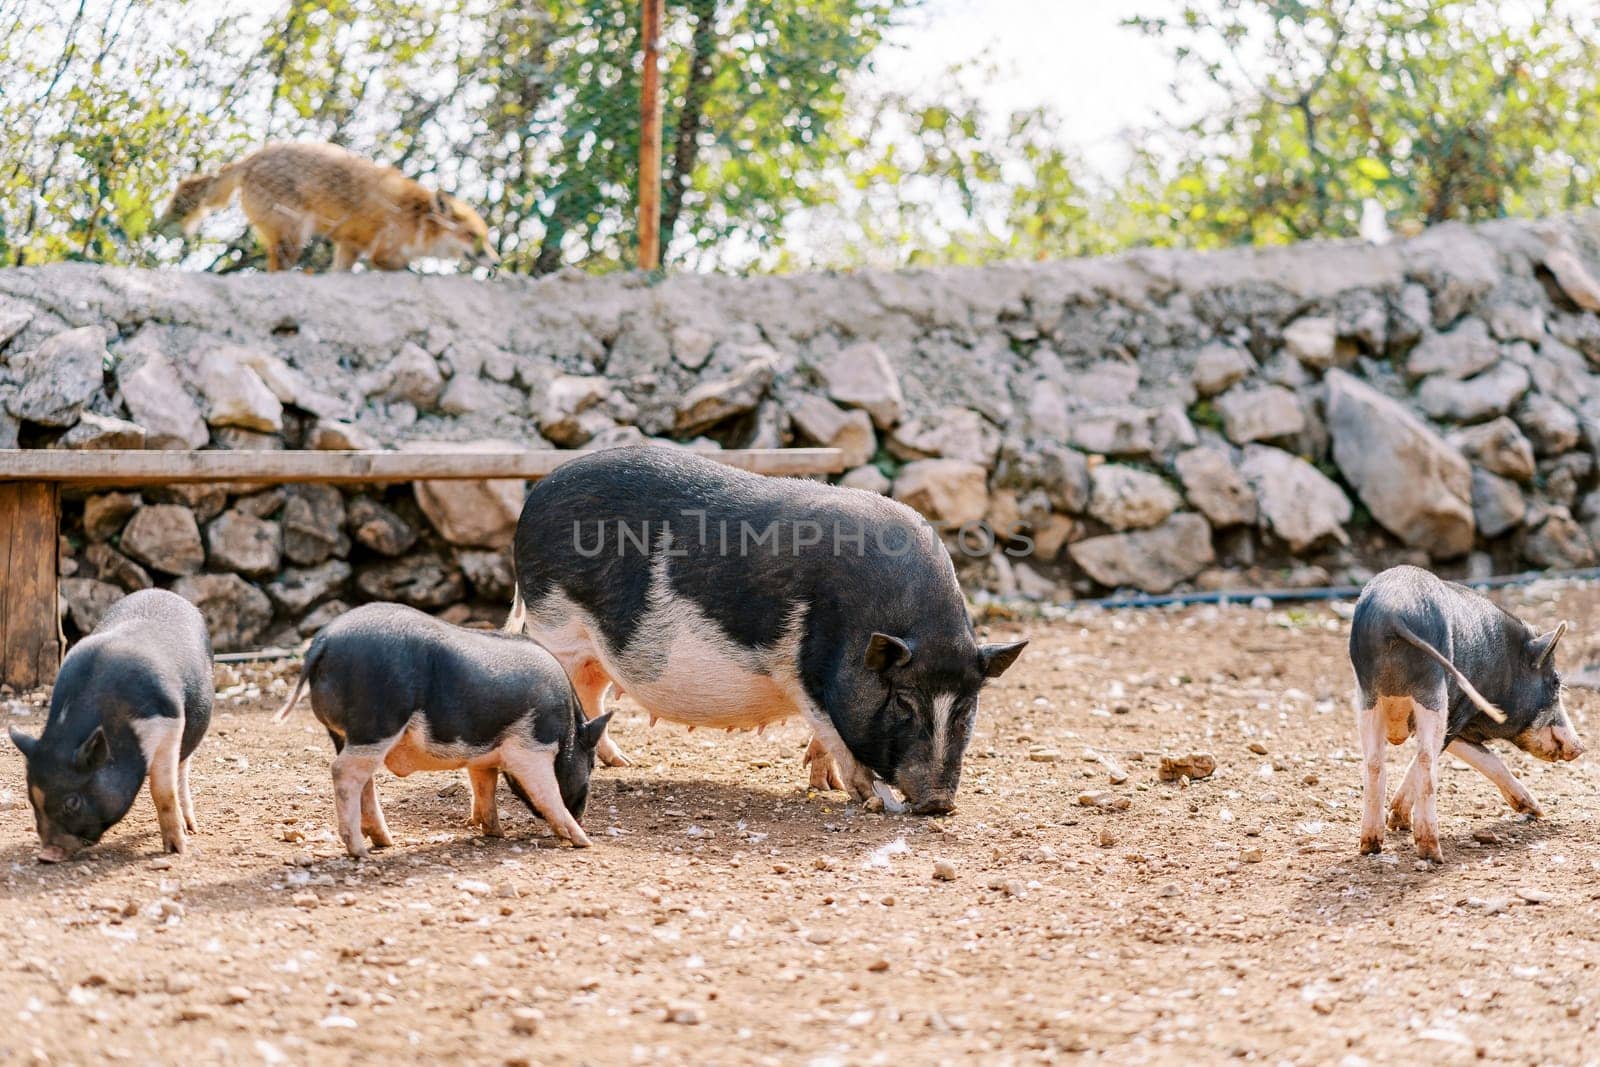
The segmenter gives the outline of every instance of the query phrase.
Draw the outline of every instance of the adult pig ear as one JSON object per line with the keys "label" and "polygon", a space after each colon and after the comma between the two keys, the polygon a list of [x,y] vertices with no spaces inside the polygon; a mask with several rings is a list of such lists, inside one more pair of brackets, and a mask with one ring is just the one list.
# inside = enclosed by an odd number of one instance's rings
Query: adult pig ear
{"label": "adult pig ear", "polygon": [[74,756],[75,767],[81,772],[88,772],[94,770],[106,762],[109,755],[109,747],[102,728],[98,728],[80,745]]}
{"label": "adult pig ear", "polygon": [[595,749],[603,737],[606,726],[613,713],[608,712],[583,724],[579,729],[579,742],[585,749]]}
{"label": "adult pig ear", "polygon": [[25,760],[31,760],[38,740],[23,733],[14,727],[7,731],[12,742],[22,754]]}
{"label": "adult pig ear", "polygon": [[1546,665],[1557,644],[1566,631],[1568,625],[1563,621],[1552,631],[1534,638],[1529,644],[1529,651],[1533,661],[1535,669],[1543,669]]}
{"label": "adult pig ear", "polygon": [[984,676],[989,679],[997,678],[1012,665],[1027,645],[1027,640],[1006,644],[982,644],[979,649]]}
{"label": "adult pig ear", "polygon": [[896,637],[875,631],[869,639],[863,662],[866,668],[876,672],[880,672],[909,663],[912,657],[912,649],[908,643]]}

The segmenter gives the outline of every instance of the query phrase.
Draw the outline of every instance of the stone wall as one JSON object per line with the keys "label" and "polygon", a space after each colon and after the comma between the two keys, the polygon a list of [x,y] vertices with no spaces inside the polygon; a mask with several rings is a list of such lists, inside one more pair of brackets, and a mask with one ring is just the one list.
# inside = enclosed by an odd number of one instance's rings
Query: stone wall
{"label": "stone wall", "polygon": [[[957,561],[971,586],[1036,597],[1353,581],[1397,559],[1430,563],[1450,573],[1590,566],[1600,548],[1600,281],[1600,218],[1442,227],[1385,248],[1346,242],[1215,253],[1143,252],[1095,260],[989,268],[757,278],[557,275],[549,278],[161,274],[77,265],[0,271],[0,447],[347,448],[453,441],[464,447],[583,448],[648,437],[719,447],[828,443],[850,454],[847,484],[892,494],[968,533]],[[123,591],[160,582],[201,603],[223,649],[294,639],[354,601],[394,598],[459,618],[499,618],[511,594],[507,547],[523,486],[470,484],[343,491],[320,487],[158,487],[68,501],[63,561],[68,633],[84,630]],[[993,553],[971,555],[978,521],[1008,536]]]}

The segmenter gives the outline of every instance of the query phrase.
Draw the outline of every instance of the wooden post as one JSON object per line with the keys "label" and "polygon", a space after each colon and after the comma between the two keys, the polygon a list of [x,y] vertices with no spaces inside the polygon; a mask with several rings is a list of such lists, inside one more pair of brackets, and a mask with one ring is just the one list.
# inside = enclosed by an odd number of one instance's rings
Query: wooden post
{"label": "wooden post", "polygon": [[0,482],[0,681],[21,689],[53,683],[62,655],[58,602],[59,484],[52,482]]}
{"label": "wooden post", "polygon": [[642,25],[643,59],[641,87],[640,146],[638,188],[638,265],[641,270],[652,271],[659,269],[661,261],[660,234],[661,155],[662,147],[660,85],[660,63],[664,0],[642,0]]}

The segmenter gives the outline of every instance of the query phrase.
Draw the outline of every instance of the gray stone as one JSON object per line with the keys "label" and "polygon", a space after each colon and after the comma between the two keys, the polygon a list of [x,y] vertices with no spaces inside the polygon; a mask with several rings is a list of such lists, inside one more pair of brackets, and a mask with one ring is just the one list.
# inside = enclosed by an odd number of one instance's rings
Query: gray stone
{"label": "gray stone", "polygon": [[1479,467],[1472,469],[1472,505],[1477,528],[1484,538],[1492,539],[1521,524],[1527,511],[1526,503],[1516,483]]}
{"label": "gray stone", "polygon": [[217,516],[226,508],[227,494],[223,487],[213,484],[179,483],[147,487],[142,494],[146,503],[182,505],[192,511],[198,523],[204,523]]}
{"label": "gray stone", "polygon": [[0,306],[0,350],[4,348],[34,320],[35,313],[27,307],[13,304],[8,301],[5,306]]}
{"label": "gray stone", "polygon": [[1596,550],[1586,531],[1571,515],[1565,507],[1546,508],[1542,519],[1530,532],[1522,545],[1522,553],[1525,558],[1539,567],[1558,569],[1591,567],[1596,564]]}
{"label": "gray stone", "polygon": [[946,459],[927,459],[914,461],[905,465],[894,480],[893,496],[931,520],[957,526],[982,520],[988,511],[989,502],[986,471],[982,466],[962,460]]}
{"label": "gray stone", "polygon": [[[524,480],[499,479],[478,481],[421,481],[412,483],[418,504],[432,526],[449,544],[466,547],[499,548],[509,544],[521,513],[526,487]],[[482,440],[454,445],[431,444],[430,448],[453,451],[505,452],[521,450],[514,442],[499,440]]]}
{"label": "gray stone", "polygon": [[697,370],[706,364],[715,346],[715,337],[708,331],[689,325],[680,325],[672,330],[671,343],[673,357],[679,364],[690,370]]}
{"label": "gray stone", "polygon": [[434,357],[415,343],[406,342],[389,363],[364,383],[366,394],[409,403],[420,411],[432,410],[444,387],[444,378]]}
{"label": "gray stone", "polygon": [[862,410],[845,410],[822,397],[805,393],[790,406],[789,412],[793,426],[802,439],[819,446],[841,449],[845,467],[858,467],[869,462],[877,451],[877,441],[871,418]]}
{"label": "gray stone", "polygon": [[977,412],[962,407],[946,407],[926,416],[920,416],[903,422],[889,436],[888,449],[900,459],[938,458],[960,459],[986,467],[992,467],[1001,445],[1001,434]]}
{"label": "gray stone", "polygon": [[456,562],[478,599],[499,603],[510,604],[515,590],[515,579],[510,550],[457,549],[455,553]]}
{"label": "gray stone", "polygon": [[1153,528],[1089,538],[1072,543],[1067,547],[1072,560],[1100,585],[1114,588],[1131,586],[1148,593],[1163,593],[1200,573],[1214,561],[1210,527],[1203,518],[1193,513],[1179,513]]}
{"label": "gray stone", "polygon": [[1475,531],[1472,503],[1471,469],[1465,458],[1401,404],[1342,371],[1333,370],[1326,376],[1326,410],[1335,463],[1376,520],[1410,547],[1424,549],[1434,559],[1458,558],[1471,550]]}
{"label": "gray stone", "polygon": [[1581,309],[1590,312],[1600,312],[1600,284],[1570,244],[1562,242],[1547,250],[1544,256],[1544,265],[1548,268],[1563,292]]}
{"label": "gray stone", "polygon": [[287,498],[287,492],[282,488],[273,488],[234,499],[233,505],[237,510],[260,519],[270,518],[281,510]]}
{"label": "gray stone", "polygon": [[773,359],[762,357],[748,361],[734,376],[725,379],[702,382],[691,389],[680,401],[675,414],[674,428],[677,435],[688,436],[698,434],[724,421],[755,410],[771,384],[776,373]]}
{"label": "gray stone", "polygon": [[85,410],[80,413],[78,422],[59,439],[57,446],[77,450],[140,449],[145,447],[145,430],[138,424],[117,418],[99,414],[91,410]]}
{"label": "gray stone", "polygon": [[1138,457],[1150,455],[1154,448],[1153,419],[1154,413],[1147,409],[1132,406],[1097,409],[1081,413],[1072,419],[1069,442],[1083,451],[1101,455]]}
{"label": "gray stone", "polygon": [[289,486],[280,519],[283,555],[292,562],[303,566],[318,564],[333,556],[347,554],[350,542],[343,532],[346,512],[342,495],[333,485],[308,485]]}
{"label": "gray stone", "polygon": [[999,469],[997,484],[1023,490],[1042,489],[1055,510],[1070,514],[1082,514],[1087,508],[1090,497],[1089,467],[1086,455],[1060,445],[1048,443],[1028,448],[1008,449]]}
{"label": "gray stone", "polygon": [[1139,384],[1140,370],[1136,363],[1123,360],[1100,360],[1083,368],[1067,371],[1062,376],[1063,392],[1068,408],[1093,409],[1126,405],[1132,403]]}
{"label": "gray stone", "polygon": [[866,410],[876,426],[882,429],[889,429],[900,419],[904,406],[904,400],[898,377],[881,347],[873,342],[865,341],[844,348],[822,361],[817,369],[826,392],[836,402],[844,406]]}
{"label": "gray stone", "polygon": [[1502,416],[1489,422],[1465,428],[1452,435],[1451,442],[1476,464],[1495,474],[1522,482],[1529,482],[1535,474],[1535,458],[1532,444],[1510,418]]}
{"label": "gray stone", "polygon": [[150,588],[154,585],[154,581],[145,569],[107,544],[96,543],[88,546],[84,553],[85,562],[95,570],[94,576],[102,581],[109,582],[129,592]]}
{"label": "gray stone", "polygon": [[190,575],[199,571],[204,562],[205,553],[195,515],[186,506],[159,504],[143,506],[135,513],[123,529],[120,544],[127,555],[153,569],[169,575]]}
{"label": "gray stone", "polygon": [[424,610],[435,610],[463,600],[465,596],[465,584],[460,570],[430,550],[363,568],[357,576],[356,586],[368,600],[397,601]]}
{"label": "gray stone", "polygon": [[1462,423],[1477,422],[1507,413],[1530,386],[1530,376],[1524,368],[1512,362],[1502,361],[1492,369],[1468,380],[1458,381],[1442,377],[1430,377],[1423,382],[1417,395],[1420,406],[1431,418]]}
{"label": "gray stone", "polygon": [[466,374],[456,374],[444,389],[438,401],[438,410],[445,415],[468,415],[483,411],[498,410],[504,406],[501,397],[478,376]]}
{"label": "gray stone", "polygon": [[844,487],[858,489],[881,495],[888,495],[891,490],[892,482],[876,466],[862,465],[847,471],[841,478],[838,484]]}
{"label": "gray stone", "polygon": [[1181,405],[1172,402],[1157,409],[1151,423],[1153,455],[1165,457],[1180,450],[1192,447],[1198,442],[1197,432]]}
{"label": "gray stone", "polygon": [[292,617],[300,615],[313,605],[341,591],[351,578],[352,569],[348,563],[335,559],[310,568],[288,568],[265,587],[266,593],[279,610]]}
{"label": "gray stone", "polygon": [[598,409],[612,390],[612,383],[605,377],[564,375],[553,379],[545,391],[538,417],[540,431],[546,438],[562,447],[581,447],[614,422]]}
{"label": "gray stone", "polygon": [[1479,319],[1469,318],[1449,332],[1429,335],[1409,354],[1405,369],[1413,379],[1436,375],[1455,380],[1466,379],[1494,365],[1501,359],[1500,347],[1490,335],[1487,326]]}
{"label": "gray stone", "polygon": [[1305,413],[1296,395],[1285,387],[1270,385],[1257,388],[1237,387],[1222,395],[1216,402],[1216,407],[1223,420],[1225,433],[1236,445],[1293,436],[1303,431],[1306,426]]}
{"label": "gray stone", "polygon": [[1526,433],[1538,455],[1543,456],[1559,455],[1576,447],[1582,438],[1581,428],[1578,416],[1564,405],[1548,397],[1537,394],[1529,394],[1515,412],[1515,420]]}
{"label": "gray stone", "polygon": [[1176,458],[1175,465],[1189,503],[1203,513],[1213,526],[1253,525],[1257,521],[1258,509],[1254,493],[1233,465],[1228,455],[1218,448],[1200,447],[1183,452]]}
{"label": "gray stone", "polygon": [[1180,496],[1158,475],[1122,465],[1107,463],[1096,466],[1091,472],[1090,515],[1117,531],[1156,526],[1168,518],[1181,504]]}
{"label": "gray stone", "polygon": [[1537,343],[1544,339],[1545,325],[1545,314],[1541,307],[1508,301],[1501,301],[1490,306],[1485,312],[1490,332],[1498,339],[1504,341],[1522,341]]}
{"label": "gray stone", "polygon": [[159,449],[200,449],[209,442],[209,430],[198,406],[186,390],[174,365],[166,355],[154,348],[154,341],[140,343],[139,337],[127,347],[135,351],[125,354],[116,371],[120,394],[133,419],[145,429],[147,447]]}
{"label": "gray stone", "polygon": [[1325,369],[1333,365],[1338,347],[1338,336],[1336,323],[1331,317],[1309,316],[1295,320],[1283,330],[1283,339],[1288,352],[1303,365],[1316,369]]}
{"label": "gray stone", "polygon": [[1295,553],[1327,540],[1346,543],[1345,525],[1353,514],[1352,504],[1337,484],[1299,457],[1269,446],[1252,445],[1246,448],[1240,471],[1255,492],[1261,525],[1276,534]]}
{"label": "gray stone", "polygon": [[212,427],[234,427],[264,433],[278,433],[283,427],[283,404],[250,365],[251,354],[238,346],[221,345],[202,356],[199,368],[200,389],[207,402],[206,420]]}
{"label": "gray stone", "polygon": [[272,620],[272,605],[266,594],[237,575],[231,574],[200,574],[182,578],[173,584],[172,591],[193,603],[205,618],[214,650],[218,652],[247,650]]}
{"label": "gray stone", "polygon": [[[20,378],[21,389],[8,400],[8,410],[19,419],[46,426],[65,428],[75,424],[87,403],[102,390],[105,365],[109,358],[103,330],[97,326],[88,326],[57,333],[44,342],[27,360]],[[20,358],[13,357],[13,366]]]}
{"label": "gray stone", "polygon": [[143,503],[137,493],[112,492],[88,497],[84,502],[83,523],[85,536],[92,542],[107,541],[118,534],[127,520]]}
{"label": "gray stone", "polygon": [[281,563],[281,531],[277,523],[233,509],[224,512],[209,524],[206,531],[207,558],[211,568],[239,573],[252,577],[265,577],[277,572]]}
{"label": "gray stone", "polygon": [[296,623],[296,632],[302,638],[311,637],[327,625],[349,610],[351,606],[345,600],[336,599],[327,602],[313,609]]}
{"label": "gray stone", "polygon": [[387,557],[397,557],[410,550],[417,540],[418,531],[399,514],[382,503],[366,496],[358,496],[349,502],[347,509],[347,527],[357,542]]}
{"label": "gray stone", "polygon": [[127,594],[118,587],[96,579],[67,577],[60,581],[60,595],[66,606],[66,613],[79,634],[87,635],[93,632],[109,609]]}

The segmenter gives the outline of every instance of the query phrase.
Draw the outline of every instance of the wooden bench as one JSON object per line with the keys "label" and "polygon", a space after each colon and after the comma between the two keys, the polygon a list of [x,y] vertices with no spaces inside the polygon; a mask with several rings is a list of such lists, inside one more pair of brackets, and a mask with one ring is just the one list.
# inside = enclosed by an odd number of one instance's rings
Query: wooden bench
{"label": "wooden bench", "polygon": [[[64,648],[58,609],[60,490],[64,486],[88,488],[195,483],[279,484],[292,483],[363,484],[442,480],[539,479],[559,466],[589,453],[577,451],[478,452],[417,450],[399,451],[138,451],[0,450],[0,682],[19,688],[52,683]],[[838,473],[844,469],[839,449],[796,448],[710,451],[700,454],[719,462],[765,475],[788,476]]]}

